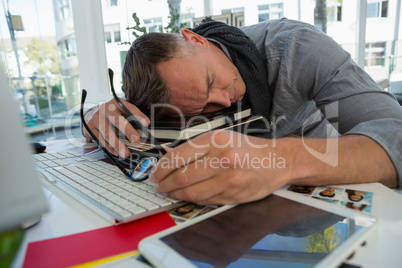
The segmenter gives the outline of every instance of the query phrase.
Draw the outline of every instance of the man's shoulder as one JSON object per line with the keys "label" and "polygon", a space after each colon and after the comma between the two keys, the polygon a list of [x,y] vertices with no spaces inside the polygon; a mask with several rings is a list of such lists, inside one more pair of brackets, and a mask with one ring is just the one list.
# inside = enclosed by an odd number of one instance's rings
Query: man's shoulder
{"label": "man's shoulder", "polygon": [[272,49],[276,49],[280,51],[269,51],[271,55],[276,54],[276,52],[282,53],[284,48],[284,44],[289,43],[291,39],[298,38],[305,38],[305,36],[309,36],[313,39],[309,40],[312,42],[316,39],[318,40],[322,37],[323,33],[315,26],[311,24],[305,22],[283,18],[282,19],[265,21],[254,25],[246,26],[241,28],[244,33],[256,44],[257,48],[261,49],[268,46]]}
{"label": "man's shoulder", "polygon": [[269,20],[261,22],[260,23],[247,26],[244,26],[239,29],[243,30],[246,34],[248,33],[257,32],[267,30],[272,30],[277,29],[277,31],[280,31],[295,30],[299,28],[308,28],[317,29],[315,26],[305,22],[284,18],[280,18],[282,19]]}

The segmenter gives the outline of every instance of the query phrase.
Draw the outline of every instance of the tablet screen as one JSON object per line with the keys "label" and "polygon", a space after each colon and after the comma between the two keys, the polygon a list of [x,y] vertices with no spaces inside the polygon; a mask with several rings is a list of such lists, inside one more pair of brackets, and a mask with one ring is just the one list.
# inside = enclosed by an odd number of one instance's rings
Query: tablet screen
{"label": "tablet screen", "polygon": [[357,226],[353,220],[287,199],[272,195],[262,200],[240,205],[161,238],[161,240],[194,264],[199,267],[310,267],[317,263],[334,250],[356,231],[367,227]]}

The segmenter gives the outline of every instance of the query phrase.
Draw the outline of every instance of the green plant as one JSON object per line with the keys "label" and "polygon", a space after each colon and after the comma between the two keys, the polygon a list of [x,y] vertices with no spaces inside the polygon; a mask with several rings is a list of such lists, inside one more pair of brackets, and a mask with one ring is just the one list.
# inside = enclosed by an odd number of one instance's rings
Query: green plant
{"label": "green plant", "polygon": [[[168,24],[164,29],[166,32],[171,33],[180,33],[181,29],[185,27],[185,23],[179,23],[180,19],[180,15],[176,9],[170,8],[169,7],[170,12],[168,17],[170,20]],[[135,25],[131,27],[127,27],[126,29],[130,31],[131,29],[132,31],[132,35],[133,35],[137,38],[147,33],[146,27],[142,27],[141,24],[140,20],[135,12],[134,14],[133,12],[132,17],[135,23]],[[120,43],[124,45],[126,44],[130,45],[129,41]]]}
{"label": "green plant", "polygon": [[[135,12],[134,14],[133,12],[132,17],[135,23],[135,25],[131,27],[127,27],[126,30],[132,30],[132,35],[133,35],[137,38],[142,35],[146,33],[146,27],[142,27],[141,28],[140,23],[141,25],[140,20]],[[120,44],[126,44],[130,45],[130,42],[123,42]]]}
{"label": "green plant", "polygon": [[183,23],[180,24],[178,23],[180,19],[180,14],[176,11],[178,10],[170,9],[170,15],[167,17],[170,18],[169,24],[164,28],[168,33],[180,33],[181,29],[185,27],[185,24]]}

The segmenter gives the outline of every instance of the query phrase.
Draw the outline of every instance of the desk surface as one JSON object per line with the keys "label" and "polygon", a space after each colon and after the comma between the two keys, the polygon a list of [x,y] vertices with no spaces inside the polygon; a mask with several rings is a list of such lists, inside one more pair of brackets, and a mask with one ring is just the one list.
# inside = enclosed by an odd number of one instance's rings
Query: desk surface
{"label": "desk surface", "polygon": [[[402,254],[399,252],[402,247],[402,196],[395,191],[388,188],[378,183],[366,184],[339,186],[366,191],[375,193],[373,210],[371,214],[377,218],[379,226],[378,231],[372,236],[367,238],[367,242],[365,246],[358,249],[356,253],[349,263],[358,265],[362,267],[400,267],[402,260]],[[44,215],[39,223],[33,226],[27,230],[22,246],[11,267],[20,267],[22,266],[27,245],[30,242],[82,232],[104,227],[112,224],[93,212],[71,197],[54,186],[50,184],[43,188],[48,201],[49,207],[49,212]],[[95,146],[90,143],[86,143],[84,139],[72,143],[67,140],[61,140],[46,142],[47,149],[46,152],[62,151],[74,149],[81,150]],[[122,263],[115,265],[121,267],[127,267],[133,263]]]}

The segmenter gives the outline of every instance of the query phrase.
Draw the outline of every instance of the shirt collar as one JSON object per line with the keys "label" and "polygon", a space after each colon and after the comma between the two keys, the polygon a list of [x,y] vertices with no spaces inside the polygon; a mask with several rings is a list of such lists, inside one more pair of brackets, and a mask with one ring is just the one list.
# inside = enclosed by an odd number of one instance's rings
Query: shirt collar
{"label": "shirt collar", "polygon": [[205,38],[209,41],[214,43],[215,44],[219,45],[222,50],[229,59],[231,61],[232,61],[231,57],[227,48],[227,47],[222,44],[216,40],[211,38]]}

